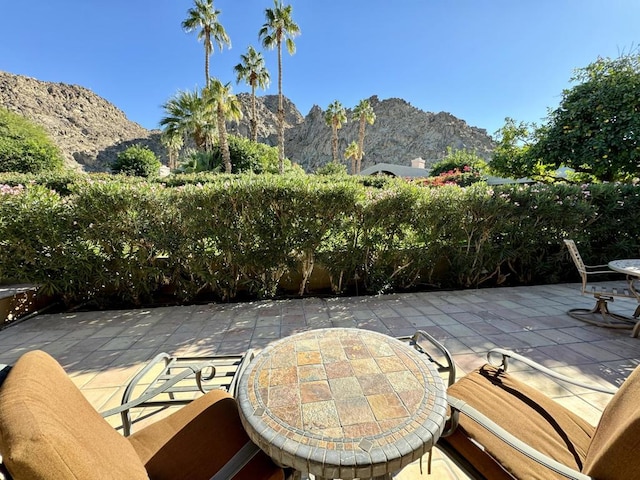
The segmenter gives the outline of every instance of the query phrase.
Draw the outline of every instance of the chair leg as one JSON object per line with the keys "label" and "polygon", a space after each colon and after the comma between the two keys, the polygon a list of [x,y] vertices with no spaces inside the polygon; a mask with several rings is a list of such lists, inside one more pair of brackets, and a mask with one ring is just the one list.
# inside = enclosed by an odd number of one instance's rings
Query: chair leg
{"label": "chair leg", "polygon": [[640,333],[640,321],[638,321],[633,328],[631,335],[632,338],[638,338],[638,336]]}
{"label": "chair leg", "polygon": [[[609,328],[622,329],[633,329],[637,319],[610,312],[608,308],[608,301],[613,301],[613,297],[606,297],[600,296],[596,298],[596,305],[592,309],[580,308],[575,308],[568,311],[568,313],[571,317],[597,326]],[[599,315],[603,320],[598,320]]]}

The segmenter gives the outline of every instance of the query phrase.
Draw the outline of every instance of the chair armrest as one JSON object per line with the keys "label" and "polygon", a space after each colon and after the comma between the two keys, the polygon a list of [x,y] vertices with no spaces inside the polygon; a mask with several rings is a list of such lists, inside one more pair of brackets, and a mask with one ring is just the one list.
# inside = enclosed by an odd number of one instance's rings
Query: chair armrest
{"label": "chair armrest", "polygon": [[[455,382],[456,376],[456,368],[452,356],[446,347],[425,331],[419,330],[412,336],[400,337],[396,338],[401,341],[407,342],[419,352],[426,355],[429,360],[435,365],[440,373],[447,373],[448,377],[447,386],[451,386]],[[442,356],[442,359],[437,359],[428,352],[429,344],[436,348]],[[444,360],[445,366],[441,360]]]}
{"label": "chair armrest", "polygon": [[175,384],[194,374],[196,371],[184,370],[157,388],[150,390],[148,390],[143,394],[135,399],[124,403],[116,407],[100,413],[103,418],[105,418],[116,414],[123,413],[141,404],[162,393]]}
{"label": "chair armrest", "polygon": [[[202,373],[205,368],[213,368],[211,377],[215,376],[215,368],[208,361],[197,362],[180,366],[180,372],[172,375],[156,387],[155,381],[150,385],[136,398],[131,398],[137,385],[146,375],[160,364],[163,364],[163,372],[172,365],[175,359],[166,353],[160,353],[155,357],[142,369],[134,376],[127,386],[123,395],[121,405],[100,413],[103,418],[118,414],[121,415],[124,436],[130,436],[132,424],[130,413],[131,409],[145,404],[155,397],[164,393],[171,392],[172,387],[191,376],[195,376],[196,384],[201,392],[206,393],[202,385]],[[205,380],[209,378],[205,376]]]}
{"label": "chair armrest", "polygon": [[261,450],[259,447],[250,441],[249,441],[209,480],[226,480],[233,479],[237,473],[253,459]]}
{"label": "chair armrest", "polygon": [[240,380],[245,371],[250,363],[254,359],[255,355],[255,351],[251,349],[246,352],[236,370],[230,383],[229,392],[234,398],[237,397],[237,392],[239,385]]}
{"label": "chair armrest", "polygon": [[[548,376],[560,381],[571,384],[594,391],[614,395],[618,389],[589,384],[585,383],[558,373],[528,358],[506,349],[494,348],[487,353],[487,359],[488,363],[501,369],[506,372],[508,368],[509,358],[517,360],[530,366],[536,370]],[[497,355],[501,356],[500,362],[496,364],[492,359]]]}
{"label": "chair armrest", "polygon": [[448,395],[448,402],[452,410],[464,415],[475,422],[514,449],[543,466],[569,479],[582,480],[593,480],[593,478],[578,471],[574,470],[542,453],[515,437],[483,414],[469,405],[465,402]]}
{"label": "chair armrest", "polygon": [[585,268],[588,269],[602,268],[606,269],[606,270],[595,272],[588,272],[591,273],[618,273],[613,270],[609,268],[607,264],[599,265],[588,265],[584,264]]}

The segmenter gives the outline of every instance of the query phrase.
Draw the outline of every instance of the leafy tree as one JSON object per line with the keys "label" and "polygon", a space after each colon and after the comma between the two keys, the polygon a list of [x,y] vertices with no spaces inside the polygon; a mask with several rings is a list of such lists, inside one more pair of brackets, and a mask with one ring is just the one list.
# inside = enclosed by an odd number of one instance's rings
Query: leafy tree
{"label": "leafy tree", "polygon": [[[250,171],[254,173],[278,173],[278,151],[277,147],[273,147],[244,138],[237,136],[229,135],[229,148],[231,157],[232,169],[232,173],[240,173]],[[214,165],[222,165],[223,161],[221,152],[218,145],[213,151]]]}
{"label": "leafy tree", "polygon": [[231,173],[232,169],[229,147],[227,140],[226,120],[239,120],[242,116],[240,104],[236,96],[232,94],[230,83],[224,84],[217,78],[212,78],[206,90],[205,95],[207,104],[211,106],[215,111],[216,115],[219,139],[219,144],[222,154],[226,173]]}
{"label": "leafy tree", "polygon": [[475,153],[463,149],[454,151],[451,147],[448,147],[448,154],[440,161],[434,164],[429,173],[429,178],[417,181],[417,183],[434,186],[451,185],[456,185],[464,187],[471,185],[482,180],[482,175],[488,171],[487,163]]}
{"label": "leafy tree", "polygon": [[536,125],[523,122],[516,123],[513,118],[507,117],[505,120],[505,125],[495,133],[497,145],[493,152],[490,164],[490,170],[497,175],[512,178],[533,176],[534,166],[530,164],[530,159],[528,152],[531,146],[535,141],[534,133],[536,130]]}
{"label": "leafy tree", "polygon": [[347,122],[346,110],[338,100],[336,100],[329,105],[325,114],[325,123],[332,128],[332,158],[334,163],[338,163],[338,131],[342,126],[343,124]]}
{"label": "leafy tree", "polygon": [[364,141],[366,124],[372,125],[375,122],[376,116],[370,103],[367,99],[362,99],[355,108],[353,114],[353,119],[358,119],[359,123],[358,146],[358,152],[356,170],[354,173],[360,173],[361,169],[361,163],[364,153]]}
{"label": "leafy tree", "polygon": [[187,32],[192,32],[198,30],[198,39],[203,41],[205,53],[205,85],[209,85],[209,65],[210,57],[214,50],[213,40],[217,44],[219,49],[222,50],[224,45],[231,47],[231,42],[224,28],[218,21],[218,15],[222,12],[214,9],[213,0],[195,0],[194,7],[188,10],[188,17],[182,23],[183,29]]}
{"label": "leafy tree", "polygon": [[549,113],[546,124],[538,128],[522,123],[518,124],[509,119],[501,131],[498,145],[491,166],[496,173],[531,177],[544,180],[556,180],[556,170],[561,167],[569,167],[575,171],[573,179],[581,181],[625,181],[640,175],[640,54],[634,52],[615,59],[599,58],[585,68],[577,69],[571,79],[577,85],[563,91],[559,107]]}
{"label": "leafy tree", "polygon": [[63,163],[63,158],[59,149],[51,140],[43,128],[31,122],[22,116],[0,108],[0,172],[37,173],[52,170],[61,170]]}
{"label": "leafy tree", "polygon": [[[228,135],[228,142],[232,167],[232,173],[252,172],[257,174],[266,173],[278,173],[279,160],[277,147],[273,147],[238,136]],[[210,153],[191,151],[185,156],[187,159],[180,168],[185,173],[212,171],[222,172],[224,168],[224,162],[220,145],[215,145]],[[291,171],[295,169],[287,159],[285,165],[285,171]]]}
{"label": "leafy tree", "polygon": [[151,150],[144,146],[134,145],[119,153],[116,160],[112,163],[111,168],[114,173],[121,173],[129,176],[152,177],[158,175],[161,165],[155,154]]}
{"label": "leafy tree", "polygon": [[241,62],[234,67],[237,77],[236,81],[238,84],[241,80],[245,80],[247,84],[251,86],[252,95],[251,100],[251,110],[252,112],[250,121],[251,139],[257,142],[257,124],[256,101],[256,87],[264,89],[268,88],[270,81],[270,75],[266,67],[262,54],[256,51],[253,46],[249,46],[246,54],[241,55]]}
{"label": "leafy tree", "polygon": [[334,162],[330,162],[318,168],[315,173],[318,175],[328,176],[333,175],[347,175],[346,166],[342,164]]}
{"label": "leafy tree", "polygon": [[457,169],[461,171],[472,172],[480,174],[486,173],[488,169],[487,163],[474,152],[463,149],[454,151],[451,147],[448,147],[446,156],[441,160],[433,165],[430,170],[429,175],[433,177],[440,175],[442,173]]}
{"label": "leafy tree", "polygon": [[283,6],[282,0],[274,0],[274,8],[265,10],[266,21],[261,28],[259,32],[259,38],[261,38],[264,47],[270,49],[277,48],[278,52],[278,141],[280,166],[279,167],[280,173],[283,173],[285,156],[284,147],[284,113],[282,87],[282,43],[285,42],[287,50],[291,56],[295,53],[295,44],[292,39],[300,34],[300,28],[292,19],[292,5]]}
{"label": "leafy tree", "polygon": [[345,159],[351,159],[351,171],[352,175],[355,175],[357,171],[356,168],[356,162],[358,157],[359,151],[359,147],[357,142],[352,141],[347,147],[344,153]]}
{"label": "leafy tree", "polygon": [[571,80],[580,83],[569,90],[565,90],[559,107],[550,114],[548,124],[531,150],[533,157],[556,168],[564,166],[602,181],[624,180],[640,174],[640,54],[633,53],[615,59],[600,58],[586,67],[577,70]]}
{"label": "leafy tree", "polygon": [[214,136],[217,131],[215,117],[211,109],[207,107],[206,103],[199,91],[181,91],[163,105],[166,115],[159,122],[163,130],[163,135],[176,145],[180,143],[176,138],[184,139],[191,138],[199,150],[210,151],[213,143]]}

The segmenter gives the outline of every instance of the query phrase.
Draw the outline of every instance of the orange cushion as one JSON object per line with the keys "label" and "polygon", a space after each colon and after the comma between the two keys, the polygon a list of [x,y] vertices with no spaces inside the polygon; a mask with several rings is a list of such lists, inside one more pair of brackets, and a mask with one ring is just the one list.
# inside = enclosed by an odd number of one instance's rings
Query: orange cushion
{"label": "orange cushion", "polygon": [[[209,480],[249,439],[240,422],[236,401],[227,393],[221,390],[214,390],[195,400],[174,413],[132,434],[129,439],[144,464],[152,480],[200,480]],[[261,452],[235,476],[233,480],[282,480],[284,476],[283,471],[275,465],[266,454]]]}
{"label": "orange cushion", "polygon": [[69,479],[146,479],[147,475],[143,465],[129,442],[111,427],[90,404],[54,359],[43,351],[34,351],[25,354],[15,364],[0,389],[0,453],[5,464],[15,480],[27,479],[31,480],[48,479],[64,480]]}
{"label": "orange cushion", "polygon": [[638,452],[640,448],[640,367],[637,367],[631,374],[611,400],[605,409],[597,427],[588,451],[583,472],[600,480],[629,479],[640,479],[640,460],[638,460]]}
{"label": "orange cushion", "polygon": [[[513,435],[548,456],[577,471],[581,469],[595,428],[545,395],[491,366],[486,365],[461,379],[448,389],[448,394],[464,401],[485,415]],[[509,447],[486,430],[461,414],[460,419],[461,432],[446,439],[456,450],[467,450],[470,445],[467,436],[485,447],[484,453],[479,448],[474,454],[474,466],[490,478],[491,473],[496,471],[496,464],[517,478],[538,479],[544,480],[563,477],[557,475]]]}

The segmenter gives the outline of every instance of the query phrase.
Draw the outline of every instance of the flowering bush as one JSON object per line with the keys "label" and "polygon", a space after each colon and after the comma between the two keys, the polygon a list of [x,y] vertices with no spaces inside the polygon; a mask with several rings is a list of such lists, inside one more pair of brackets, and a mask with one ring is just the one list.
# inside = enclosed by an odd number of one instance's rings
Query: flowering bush
{"label": "flowering bush", "polygon": [[418,180],[417,183],[426,186],[434,186],[455,185],[465,187],[482,180],[482,176],[480,172],[472,169],[472,167],[465,165],[462,169],[456,168],[441,173],[436,176]]}
{"label": "flowering bush", "polygon": [[[221,299],[232,299],[242,292],[257,297],[272,297],[281,293],[281,280],[289,276],[295,292],[303,295],[314,265],[323,265],[330,274],[334,292],[373,293],[430,287],[453,288],[554,282],[575,279],[575,270],[562,247],[562,238],[574,238],[591,249],[583,249],[585,260],[593,265],[617,257],[640,257],[640,186],[608,184],[586,186],[568,185],[512,185],[489,187],[480,181],[463,189],[449,184],[430,189],[392,178],[370,186],[351,176],[246,175],[172,177],[165,183],[132,177],[91,176],[70,184],[36,177],[17,185],[2,177],[0,190],[0,279],[41,284],[49,293],[59,294],[68,302],[113,299],[138,304],[147,302],[159,291],[170,287],[180,301],[194,301],[205,291]],[[50,181],[61,188],[62,194],[48,187]]]}
{"label": "flowering bush", "polygon": [[20,184],[15,186],[8,185],[4,184],[0,184],[0,195],[17,195],[23,192],[24,190],[24,186]]}

